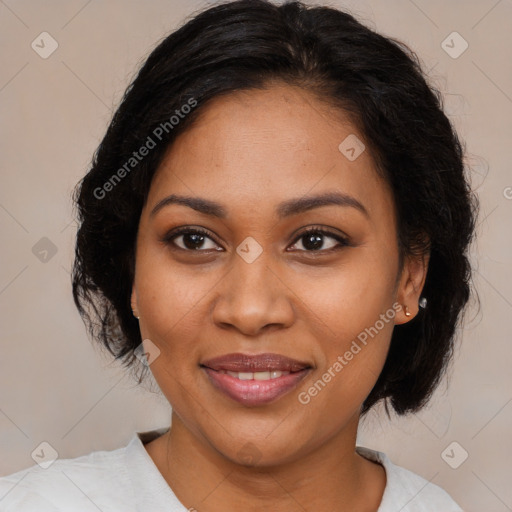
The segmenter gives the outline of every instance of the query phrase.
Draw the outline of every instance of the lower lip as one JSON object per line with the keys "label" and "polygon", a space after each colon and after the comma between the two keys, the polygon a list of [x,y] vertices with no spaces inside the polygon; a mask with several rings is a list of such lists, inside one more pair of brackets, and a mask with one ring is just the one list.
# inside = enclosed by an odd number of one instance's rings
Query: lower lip
{"label": "lower lip", "polygon": [[276,400],[295,388],[298,384],[309,372],[310,368],[295,372],[273,379],[261,381],[262,380],[242,380],[206,367],[202,367],[215,387],[237,402],[247,406],[257,406],[267,404]]}

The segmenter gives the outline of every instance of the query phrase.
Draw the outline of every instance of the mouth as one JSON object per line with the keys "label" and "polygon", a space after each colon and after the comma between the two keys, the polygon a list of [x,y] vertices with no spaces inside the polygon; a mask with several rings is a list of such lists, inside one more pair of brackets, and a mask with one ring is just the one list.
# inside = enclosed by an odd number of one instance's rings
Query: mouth
{"label": "mouth", "polygon": [[238,353],[232,353],[204,361],[198,366],[204,371],[213,387],[234,401],[245,406],[250,407],[266,405],[275,401],[292,391],[313,369],[309,362],[296,360],[279,354],[267,353],[253,355]]}

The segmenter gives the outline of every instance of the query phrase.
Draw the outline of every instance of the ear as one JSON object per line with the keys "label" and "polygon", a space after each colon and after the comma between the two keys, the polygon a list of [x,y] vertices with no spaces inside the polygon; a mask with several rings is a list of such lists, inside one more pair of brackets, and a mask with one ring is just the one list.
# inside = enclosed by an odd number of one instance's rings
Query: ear
{"label": "ear", "polygon": [[131,300],[131,306],[133,313],[136,318],[140,317],[139,316],[137,301],[137,295],[135,285],[134,283],[132,287]]}
{"label": "ear", "polygon": [[[419,300],[426,278],[430,256],[430,252],[419,256],[406,255],[396,295],[397,301],[401,305],[401,309],[397,311],[395,318],[395,324],[397,325],[409,322],[417,315],[419,308]],[[405,305],[411,314],[410,316],[405,316]]]}

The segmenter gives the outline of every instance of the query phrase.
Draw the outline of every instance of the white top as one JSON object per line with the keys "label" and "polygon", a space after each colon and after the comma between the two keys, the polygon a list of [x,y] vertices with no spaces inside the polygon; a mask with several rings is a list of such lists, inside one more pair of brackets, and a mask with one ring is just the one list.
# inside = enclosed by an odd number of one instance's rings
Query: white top
{"label": "white top", "polygon": [[[0,512],[68,512],[72,511],[89,512],[185,512],[190,511],[177,498],[161,474],[143,445],[166,432],[168,427],[146,432],[136,432],[126,447],[110,451],[98,451],[72,459],[56,459],[46,470],[37,465],[0,478]],[[357,446],[356,451],[366,458],[380,463],[386,469],[387,481],[382,501],[377,512],[463,512],[444,490],[421,477],[401,467],[394,465],[384,453]]]}

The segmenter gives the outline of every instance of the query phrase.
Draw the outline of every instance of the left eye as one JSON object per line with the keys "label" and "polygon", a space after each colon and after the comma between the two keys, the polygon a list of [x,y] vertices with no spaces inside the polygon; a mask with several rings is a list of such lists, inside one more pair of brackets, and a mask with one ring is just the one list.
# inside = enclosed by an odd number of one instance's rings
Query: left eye
{"label": "left eye", "polygon": [[[342,246],[348,245],[347,239],[339,235],[319,229],[311,229],[301,234],[296,240],[295,245],[300,241],[304,249],[298,249],[301,250],[306,250],[307,252],[311,252],[323,250],[329,250],[334,249],[337,245]],[[324,247],[324,239],[326,238],[331,239],[334,243],[331,242],[328,247]]]}

